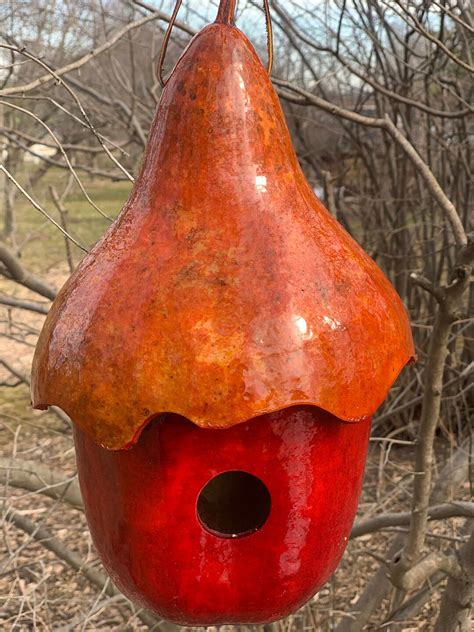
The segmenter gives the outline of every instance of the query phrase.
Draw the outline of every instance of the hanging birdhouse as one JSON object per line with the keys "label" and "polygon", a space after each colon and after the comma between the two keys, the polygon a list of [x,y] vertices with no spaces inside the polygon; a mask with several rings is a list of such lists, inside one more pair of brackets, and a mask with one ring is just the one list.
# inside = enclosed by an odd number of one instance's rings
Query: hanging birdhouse
{"label": "hanging birdhouse", "polygon": [[34,407],[60,406],[74,421],[78,469],[87,517],[96,547],[115,584],[130,598],[166,618],[183,624],[256,623],[278,619],[297,609],[327,581],[342,556],[357,507],[369,435],[370,419],[414,351],[406,311],[387,278],[316,199],[298,163],[277,95],[251,43],[233,24],[234,1],[222,0],[217,21],[193,38],[168,81],[157,109],[139,177],[120,216],[62,289],[45,321],[33,364],[32,393]]}

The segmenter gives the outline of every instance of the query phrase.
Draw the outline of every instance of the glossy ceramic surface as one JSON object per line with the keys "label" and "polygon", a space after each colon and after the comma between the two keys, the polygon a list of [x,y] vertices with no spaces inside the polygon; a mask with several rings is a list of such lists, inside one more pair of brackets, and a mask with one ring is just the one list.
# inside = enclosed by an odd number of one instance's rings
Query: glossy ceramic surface
{"label": "glossy ceramic surface", "polygon": [[380,270],[317,200],[300,169],[277,96],[258,57],[246,37],[232,25],[219,23],[207,27],[197,35],[181,58],[164,91],[151,130],[141,172],[120,217],[73,274],[52,306],[37,347],[32,374],[32,397],[35,408],[58,405],[99,444],[115,450],[131,445],[148,419],[160,412],[177,412],[202,427],[226,428],[258,415],[298,404],[314,404],[347,421],[357,421],[374,413],[402,368],[415,355],[407,315],[399,298]]}
{"label": "glossy ceramic surface", "polygon": [[[96,445],[87,434],[76,428],[75,437],[79,477],[91,533],[104,565],[119,588],[132,599],[168,619],[182,624],[257,623],[278,619],[295,610],[309,599],[331,575],[343,553],[354,517],[361,486],[370,425],[369,419],[349,425],[318,409],[302,406],[263,416],[225,430],[205,430],[176,415],[168,415],[147,425],[134,447],[126,451],[110,451]],[[271,511],[263,527],[255,533],[236,539],[217,537],[203,528],[196,515],[196,503],[201,490],[215,475],[230,470],[242,470],[259,477],[271,494]]]}

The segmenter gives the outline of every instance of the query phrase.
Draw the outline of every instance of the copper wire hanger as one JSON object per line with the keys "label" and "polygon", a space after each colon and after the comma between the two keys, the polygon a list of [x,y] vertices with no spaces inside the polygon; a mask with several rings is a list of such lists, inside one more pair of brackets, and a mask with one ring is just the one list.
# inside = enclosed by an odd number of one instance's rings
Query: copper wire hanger
{"label": "copper wire hanger", "polygon": [[[157,76],[162,87],[165,87],[168,80],[163,77],[163,66],[173,28],[175,25],[178,13],[182,4],[182,0],[177,0],[165,34],[161,47],[157,65]],[[268,57],[267,72],[270,77],[273,65],[273,30],[269,2],[268,0],[263,0],[266,22]],[[237,0],[221,0],[215,22],[234,25],[235,11]]]}

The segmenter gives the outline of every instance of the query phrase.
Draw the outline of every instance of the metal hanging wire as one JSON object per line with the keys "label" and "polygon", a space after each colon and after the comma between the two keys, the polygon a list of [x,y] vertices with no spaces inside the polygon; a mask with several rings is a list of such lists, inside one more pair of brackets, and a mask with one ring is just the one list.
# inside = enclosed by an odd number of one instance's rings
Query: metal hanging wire
{"label": "metal hanging wire", "polygon": [[[157,64],[157,74],[160,85],[164,88],[168,80],[163,77],[163,66],[172,32],[176,22],[177,16],[182,4],[182,0],[177,0],[162,43]],[[269,76],[271,75],[274,55],[273,50],[273,30],[269,2],[269,0],[263,0],[266,23],[268,58],[267,71]],[[216,21],[221,23],[234,24],[234,17],[237,0],[221,0],[217,16]]]}

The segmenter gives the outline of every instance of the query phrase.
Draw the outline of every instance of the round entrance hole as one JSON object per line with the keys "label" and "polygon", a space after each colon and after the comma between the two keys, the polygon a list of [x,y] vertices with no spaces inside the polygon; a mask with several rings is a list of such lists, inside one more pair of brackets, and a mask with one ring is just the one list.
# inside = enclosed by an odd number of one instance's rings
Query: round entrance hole
{"label": "round entrance hole", "polygon": [[271,496],[265,484],[258,477],[243,471],[227,471],[216,476],[207,483],[200,493],[197,503],[197,515],[203,527],[214,535],[227,538],[234,538],[252,534],[261,528],[268,518],[271,507]]}

